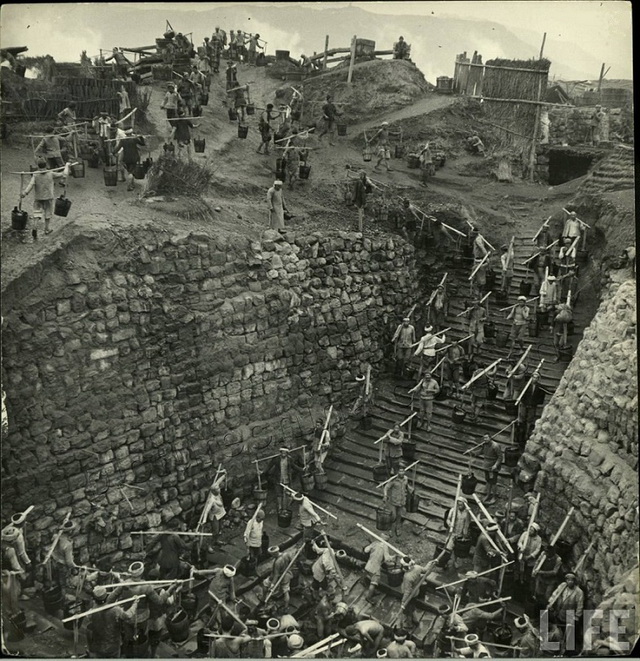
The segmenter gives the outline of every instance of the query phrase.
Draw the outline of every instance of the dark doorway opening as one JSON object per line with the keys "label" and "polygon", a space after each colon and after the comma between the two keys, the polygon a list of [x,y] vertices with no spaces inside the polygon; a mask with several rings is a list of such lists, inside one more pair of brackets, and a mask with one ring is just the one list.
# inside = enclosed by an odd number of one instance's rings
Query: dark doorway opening
{"label": "dark doorway opening", "polygon": [[587,174],[597,155],[591,153],[579,152],[574,150],[560,149],[553,149],[549,151],[549,178],[548,183],[553,186],[567,182]]}

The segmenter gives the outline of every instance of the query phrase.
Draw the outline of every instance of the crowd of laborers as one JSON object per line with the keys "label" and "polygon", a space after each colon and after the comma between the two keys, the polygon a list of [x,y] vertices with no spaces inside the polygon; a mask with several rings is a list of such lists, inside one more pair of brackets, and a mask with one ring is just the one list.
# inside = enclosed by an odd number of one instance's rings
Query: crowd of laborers
{"label": "crowd of laborers", "polygon": [[[537,505],[532,495],[520,506],[479,519],[481,532],[473,556],[473,567],[450,593],[455,605],[441,607],[432,627],[433,635],[422,640],[422,651],[408,633],[415,625],[416,600],[424,596],[421,587],[448,554],[456,565],[457,544],[471,537],[475,518],[468,505],[478,480],[465,476],[456,506],[444,515],[448,540],[435,558],[423,565],[390,549],[387,534],[381,533],[365,549],[364,573],[368,588],[364,598],[373,604],[377,595],[383,569],[400,568],[402,575],[400,609],[391,627],[347,603],[344,577],[325,531],[326,525],[307,493],[303,478],[309,468],[284,446],[260,473],[276,484],[279,512],[290,510],[296,502],[303,544],[286,549],[268,545],[263,506],[243,506],[237,497],[228,502],[223,486],[228,476],[223,469],[216,473],[196,529],[208,536],[205,546],[177,530],[150,537],[142,560],[133,560],[126,571],[84,566],[75,561],[79,523],[67,517],[52,546],[48,580],[34,566],[24,533],[28,512],[15,515],[2,530],[3,620],[5,633],[25,624],[17,617],[36,594],[32,586],[35,575],[47,590],[57,587],[63,599],[61,615],[85,615],[75,622],[86,633],[87,653],[92,659],[155,655],[180,611],[187,613],[189,622],[201,620],[197,656],[221,658],[288,658],[308,648],[310,657],[323,651],[322,641],[337,633],[342,645],[333,651],[341,656],[411,658],[427,655],[477,658],[490,656],[482,641],[492,623],[504,622],[505,603],[496,604],[496,594],[517,593],[531,611],[542,609],[543,630],[534,618],[527,615],[515,619],[516,639],[508,641],[521,657],[562,654],[580,624],[585,598],[573,572],[562,573],[562,561],[532,515]],[[243,537],[246,553],[237,563],[199,569],[225,542],[226,520],[242,511],[245,522]],[[402,517],[409,485],[403,466],[398,464],[395,476],[385,488],[384,500]],[[315,472],[320,472],[332,444],[328,425],[319,419],[311,446]],[[239,572],[250,582],[258,577],[258,568],[266,556],[269,570],[262,570],[255,590],[257,605],[250,608],[237,594]],[[483,442],[483,457],[496,472],[502,459],[498,444],[487,437]],[[501,579],[483,573],[514,558],[517,566]],[[362,392],[358,400],[365,416],[371,386],[361,377]],[[204,603],[193,594],[200,581],[207,585]],[[303,600],[294,613],[291,602],[292,592]],[[403,433],[395,428],[389,436],[396,440]],[[184,530],[185,526],[174,521],[172,526]]]}

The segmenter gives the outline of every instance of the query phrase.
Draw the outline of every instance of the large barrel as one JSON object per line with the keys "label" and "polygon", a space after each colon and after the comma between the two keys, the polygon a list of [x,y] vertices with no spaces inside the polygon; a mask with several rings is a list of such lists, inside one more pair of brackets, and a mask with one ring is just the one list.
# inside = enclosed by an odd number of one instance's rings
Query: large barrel
{"label": "large barrel", "polygon": [[474,474],[472,473],[467,475],[463,475],[461,482],[461,489],[463,494],[467,496],[473,495],[475,491],[478,481]]}
{"label": "large barrel", "polygon": [[118,176],[117,170],[116,166],[106,166],[103,168],[103,172],[104,182],[105,186],[112,187],[117,186]]}
{"label": "large barrel", "polygon": [[560,360],[566,362],[570,362],[572,358],[573,352],[573,348],[570,344],[560,348],[559,351],[559,356]]}
{"label": "large barrel", "polygon": [[9,622],[9,626],[7,630],[8,640],[12,642],[16,642],[24,639],[27,621],[24,610],[20,610],[8,618]]}
{"label": "large barrel", "polygon": [[373,467],[373,478],[376,483],[382,482],[386,480],[388,476],[388,470],[385,464],[379,464]]}
{"label": "large barrel", "polygon": [[28,214],[26,211],[20,210],[16,207],[14,207],[11,217],[12,225],[12,229],[20,231],[25,230],[28,220]]}
{"label": "large barrel", "polygon": [[278,511],[277,519],[278,527],[283,528],[287,528],[291,525],[292,517],[292,511],[289,509],[284,509]]}
{"label": "large barrel", "polygon": [[399,587],[402,583],[404,571],[399,567],[394,567],[386,571],[387,575],[388,585],[391,587]]}
{"label": "large barrel", "polygon": [[315,484],[314,475],[310,473],[308,473],[301,476],[302,487],[305,492],[309,492],[313,489]]}
{"label": "large barrel", "polygon": [[267,491],[268,490],[256,487],[253,490],[253,496],[256,502],[263,505],[266,503],[267,497]]}
{"label": "large barrel", "polygon": [[166,627],[170,637],[173,642],[176,643],[184,642],[189,636],[189,619],[186,611],[181,607],[173,616],[166,619]]}
{"label": "large barrel", "polygon": [[310,172],[311,168],[311,166],[307,165],[302,165],[302,163],[299,167],[299,178],[302,179],[309,179]]}
{"label": "large barrel", "polygon": [[438,560],[437,565],[442,568],[446,567],[449,561],[451,556],[451,552],[447,550],[441,545],[436,545],[435,556],[436,557],[440,556],[440,554],[443,554],[441,558]]}
{"label": "large barrel", "polygon": [[328,481],[327,474],[323,472],[318,471],[314,473],[314,480],[316,489],[321,490],[325,489],[327,485]]}
{"label": "large barrel", "polygon": [[518,405],[515,404],[516,400],[512,399],[503,400],[505,411],[509,416],[516,417],[518,414]]}
{"label": "large barrel", "polygon": [[213,639],[205,635],[212,632],[208,629],[203,627],[204,628],[199,629],[197,635],[197,653],[206,657],[209,657],[210,641]]}
{"label": "large barrel", "polygon": [[85,178],[85,166],[83,161],[75,162],[71,167],[71,173],[73,178]]}
{"label": "large barrel", "polygon": [[407,493],[406,503],[406,507],[407,513],[417,513],[419,509],[420,501],[420,497],[416,494],[414,490],[409,490]]}
{"label": "large barrel", "polygon": [[519,285],[519,295],[524,296],[529,296],[531,292],[533,284],[530,280],[522,280]]}
{"label": "large barrel", "polygon": [[454,553],[457,558],[465,558],[469,556],[470,548],[471,550],[472,541],[470,537],[456,537],[454,540]]}
{"label": "large barrel", "polygon": [[506,448],[504,452],[504,462],[506,467],[511,468],[515,468],[518,464],[521,453],[520,449],[517,445],[513,445]]}
{"label": "large barrel", "polygon": [[197,153],[204,153],[205,149],[205,140],[204,138],[198,139],[200,138],[194,138],[194,151]]}
{"label": "large barrel", "polygon": [[71,202],[67,197],[61,196],[56,199],[54,205],[54,214],[61,217],[65,217],[67,216],[71,206]]}
{"label": "large barrel", "polygon": [[59,586],[55,585],[44,589],[42,593],[43,605],[46,613],[50,615],[56,616],[63,610],[63,597],[62,592]]}
{"label": "large barrel", "polygon": [[376,511],[376,528],[379,530],[386,531],[390,530],[393,522],[393,513],[385,508],[378,508]]}
{"label": "large barrel", "polygon": [[489,381],[487,387],[487,401],[495,401],[498,393],[498,388],[494,381]]}
{"label": "large barrel", "polygon": [[402,451],[403,459],[409,463],[413,462],[415,460],[416,450],[416,442],[411,440],[405,440],[402,445]]}
{"label": "large barrel", "polygon": [[507,345],[508,339],[508,333],[504,331],[497,331],[495,337],[495,342],[496,346],[500,347],[504,347]]}
{"label": "large barrel", "polygon": [[148,649],[149,643],[147,634],[143,631],[138,631],[134,637],[132,643],[131,647],[132,653],[132,658],[146,658],[148,653]]}
{"label": "large barrel", "polygon": [[[64,610],[64,614],[65,618],[67,618],[80,613],[84,611],[84,605],[80,602],[74,602],[65,606]],[[73,630],[74,626],[74,621],[72,621],[63,623],[64,628],[68,630]]]}

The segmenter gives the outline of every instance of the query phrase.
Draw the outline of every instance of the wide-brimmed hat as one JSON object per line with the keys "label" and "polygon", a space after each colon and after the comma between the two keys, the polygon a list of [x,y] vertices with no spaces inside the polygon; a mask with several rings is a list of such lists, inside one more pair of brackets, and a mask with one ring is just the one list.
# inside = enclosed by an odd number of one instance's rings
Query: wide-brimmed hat
{"label": "wide-brimmed hat", "polygon": [[104,586],[99,585],[94,587],[92,592],[93,596],[96,601],[101,602],[105,600],[108,596],[108,592]]}
{"label": "wide-brimmed hat", "polygon": [[299,634],[295,633],[288,637],[287,642],[289,649],[301,649],[304,644],[304,639]]}
{"label": "wide-brimmed hat", "polygon": [[2,529],[1,533],[1,537],[2,541],[8,542],[12,542],[18,539],[20,533],[19,529],[12,525],[9,525]]}
{"label": "wide-brimmed hat", "polygon": [[230,578],[234,577],[236,573],[236,568],[232,565],[225,565],[223,568],[223,573],[225,577]]}
{"label": "wide-brimmed hat", "polygon": [[136,561],[131,563],[128,569],[128,574],[133,577],[139,577],[143,575],[144,569],[144,563],[140,561]]}

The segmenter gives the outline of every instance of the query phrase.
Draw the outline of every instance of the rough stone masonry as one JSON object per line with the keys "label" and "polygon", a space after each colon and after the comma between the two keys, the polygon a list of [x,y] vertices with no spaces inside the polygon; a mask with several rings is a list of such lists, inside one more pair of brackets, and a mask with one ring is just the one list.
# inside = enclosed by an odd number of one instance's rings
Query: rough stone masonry
{"label": "rough stone masonry", "polygon": [[[537,423],[521,461],[526,465],[538,460],[542,466],[535,489],[541,493],[540,520],[547,529],[554,530],[572,505],[577,511],[565,534],[573,549],[574,564],[591,542],[595,540],[595,547],[587,563],[587,589],[594,603],[613,585],[623,580],[624,575],[638,565],[638,518],[637,499],[638,441],[637,437],[638,417],[636,295],[635,280],[631,280],[610,282],[603,291],[602,302],[557,390]],[[621,273],[613,271],[614,280]]]}
{"label": "rough stone masonry", "polygon": [[[25,297],[26,281],[14,285],[21,299],[9,301],[3,345],[3,373],[10,426],[3,458],[3,496],[6,512],[20,511],[36,502],[42,510],[31,529],[31,548],[40,548],[40,535],[51,533],[70,507],[84,524],[77,545],[80,563],[107,557],[113,563],[135,544],[126,532],[157,526],[193,509],[204,497],[219,461],[241,480],[254,478],[252,460],[301,435],[300,421],[317,402],[338,404],[350,393],[355,377],[367,362],[375,366],[382,360],[389,327],[415,300],[414,248],[400,239],[368,239],[352,233],[297,235],[266,232],[261,242],[196,234],[159,239],[151,232],[140,231],[124,240],[115,254],[97,245],[91,247],[93,266],[80,268],[82,255],[62,252],[45,266],[41,282]],[[108,511],[121,536],[104,534],[90,525],[96,511]],[[100,234],[93,241],[108,241]]]}

